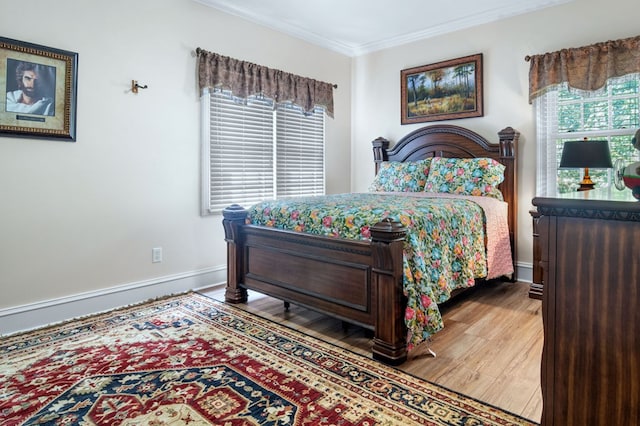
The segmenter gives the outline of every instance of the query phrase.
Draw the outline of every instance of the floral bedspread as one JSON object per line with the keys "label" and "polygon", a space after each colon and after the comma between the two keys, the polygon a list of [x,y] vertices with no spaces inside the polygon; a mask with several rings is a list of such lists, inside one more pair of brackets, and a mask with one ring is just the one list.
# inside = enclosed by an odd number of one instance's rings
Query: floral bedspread
{"label": "floral bedspread", "polygon": [[404,291],[407,298],[405,321],[408,330],[407,341],[409,351],[444,327],[437,304],[448,300],[452,291],[457,288],[474,286],[474,278],[486,277],[487,273],[485,246],[484,215],[481,206],[467,199],[437,198],[419,197],[385,193],[351,193],[324,196],[271,201],[260,203],[250,208],[247,223],[332,237],[366,240],[370,239],[369,227],[383,219],[389,217],[402,223],[407,229],[404,250]]}

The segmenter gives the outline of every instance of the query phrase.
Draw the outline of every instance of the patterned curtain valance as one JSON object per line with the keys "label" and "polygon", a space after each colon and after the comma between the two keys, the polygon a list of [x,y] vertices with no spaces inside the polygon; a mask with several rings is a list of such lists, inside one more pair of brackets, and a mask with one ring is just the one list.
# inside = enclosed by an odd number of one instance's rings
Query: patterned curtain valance
{"label": "patterned curtain valance", "polygon": [[290,101],[303,108],[305,112],[310,112],[317,106],[324,107],[327,114],[332,118],[334,113],[333,100],[333,85],[327,83],[258,65],[224,56],[197,48],[196,52],[198,57],[198,65],[199,87],[201,91],[205,88],[220,88],[231,90],[234,96],[245,98],[252,95],[260,94],[279,102]]}
{"label": "patterned curtain valance", "polygon": [[609,78],[617,77],[640,72],[640,36],[630,38],[604,42],[577,48],[563,49],[559,51],[526,57],[525,60],[530,61],[529,84],[529,103],[555,86],[566,82],[571,88],[589,91],[601,89]]}

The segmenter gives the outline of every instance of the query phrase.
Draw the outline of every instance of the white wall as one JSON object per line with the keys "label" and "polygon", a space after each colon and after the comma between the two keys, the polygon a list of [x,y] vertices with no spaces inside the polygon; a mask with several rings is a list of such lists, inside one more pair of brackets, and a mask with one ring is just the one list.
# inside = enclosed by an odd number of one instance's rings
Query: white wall
{"label": "white wall", "polygon": [[[220,216],[200,217],[200,160],[200,106],[197,88],[194,51],[196,47],[339,85],[335,93],[335,119],[327,119],[328,192],[350,191],[350,99],[351,59],[347,57],[221,13],[190,0],[34,0],[26,3],[2,1],[0,16],[1,36],[79,53],[76,142],[0,137],[0,323],[4,314],[18,314],[26,309],[143,286],[150,289],[135,296],[142,298],[182,287],[174,283],[181,280],[184,286],[206,285],[225,280],[226,255]],[[164,262],[151,264],[151,247],[163,247]],[[136,95],[129,92],[132,78],[150,86]]]}
{"label": "white wall", "polygon": [[478,53],[483,53],[484,83],[484,117],[454,120],[445,123],[468,127],[493,142],[497,142],[497,132],[508,125],[521,132],[519,149],[518,178],[519,210],[517,235],[518,239],[518,259],[520,264],[531,266],[532,257],[531,200],[535,194],[536,135],[534,110],[528,102],[528,77],[529,63],[524,60],[525,56],[638,35],[640,31],[637,12],[637,0],[575,0],[570,3],[425,40],[373,53],[356,58],[353,73],[353,96],[352,191],[365,190],[373,177],[373,170],[368,160],[371,148],[370,141],[381,135],[394,142],[404,135],[428,123],[400,125],[400,70]]}

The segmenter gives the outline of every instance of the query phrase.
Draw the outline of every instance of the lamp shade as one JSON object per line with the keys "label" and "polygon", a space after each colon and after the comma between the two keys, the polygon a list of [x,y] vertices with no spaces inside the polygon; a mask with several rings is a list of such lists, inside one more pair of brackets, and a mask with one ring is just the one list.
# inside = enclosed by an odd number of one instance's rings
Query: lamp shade
{"label": "lamp shade", "polygon": [[559,168],[613,168],[608,141],[587,140],[589,141],[568,141],[564,143],[560,164]]}

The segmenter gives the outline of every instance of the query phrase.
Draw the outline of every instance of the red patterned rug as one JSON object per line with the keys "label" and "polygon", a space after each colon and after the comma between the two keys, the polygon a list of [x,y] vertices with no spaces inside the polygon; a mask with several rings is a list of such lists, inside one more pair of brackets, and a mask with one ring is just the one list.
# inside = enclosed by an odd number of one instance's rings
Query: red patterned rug
{"label": "red patterned rug", "polygon": [[290,329],[195,293],[191,293],[117,310],[34,331],[0,339],[0,425],[10,425],[256,425],[530,425],[534,423]]}

